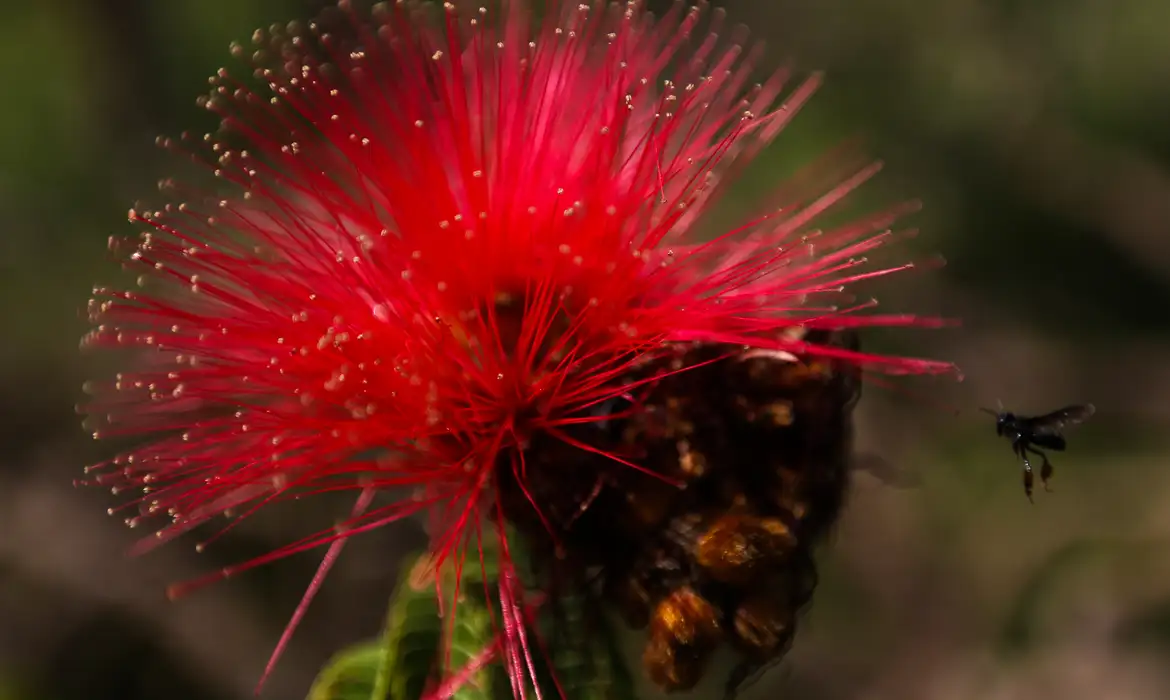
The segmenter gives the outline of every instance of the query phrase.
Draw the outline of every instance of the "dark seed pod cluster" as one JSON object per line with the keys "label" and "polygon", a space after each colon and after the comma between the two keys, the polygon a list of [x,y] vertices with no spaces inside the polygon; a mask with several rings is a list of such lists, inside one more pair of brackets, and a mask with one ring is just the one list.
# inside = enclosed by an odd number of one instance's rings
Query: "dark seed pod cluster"
{"label": "dark seed pod cluster", "polygon": [[[847,487],[851,448],[851,413],[860,391],[860,369],[844,361],[704,343],[679,347],[674,357],[638,369],[631,381],[662,375],[643,395],[604,410],[613,416],[600,431],[594,424],[573,437],[611,455],[603,457],[552,439],[536,439],[526,452],[526,494],[504,478],[500,495],[508,516],[537,547],[545,546],[547,570],[595,583],[599,600],[615,609],[631,628],[648,629],[642,664],[652,683],[667,691],[692,689],[703,677],[706,661],[724,643],[739,651],[742,662],[727,681],[730,694],[756,670],[782,657],[792,641],[798,611],[811,600],[817,578],[812,552],[837,519]],[[853,334],[808,331],[805,341],[857,349]]]}

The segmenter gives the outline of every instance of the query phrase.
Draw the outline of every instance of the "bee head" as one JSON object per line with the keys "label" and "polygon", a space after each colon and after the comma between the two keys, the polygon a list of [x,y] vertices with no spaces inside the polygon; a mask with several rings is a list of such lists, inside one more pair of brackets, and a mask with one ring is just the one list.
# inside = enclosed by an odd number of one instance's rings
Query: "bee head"
{"label": "bee head", "polygon": [[1010,412],[998,411],[986,408],[981,408],[980,410],[993,416],[996,418],[996,428],[997,436],[1003,436],[1006,426],[1015,419],[1014,415]]}

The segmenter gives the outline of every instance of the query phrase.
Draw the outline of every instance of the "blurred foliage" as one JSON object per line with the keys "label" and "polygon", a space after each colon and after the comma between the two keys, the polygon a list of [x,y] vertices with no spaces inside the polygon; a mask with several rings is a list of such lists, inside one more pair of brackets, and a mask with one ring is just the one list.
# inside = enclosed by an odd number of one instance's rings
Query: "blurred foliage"
{"label": "blurred foliage", "polygon": [[[803,700],[863,698],[1155,698],[1170,697],[1170,477],[1165,471],[1170,373],[1170,171],[1170,6],[1158,0],[938,0],[737,2],[718,3],[768,41],[770,61],[829,70],[824,89],[730,194],[715,223],[761,206],[777,179],[855,134],[888,164],[887,171],[857,198],[860,208],[921,196],[927,208],[908,222],[923,232],[892,260],[944,253],[949,266],[873,285],[884,306],[962,317],[962,329],[876,338],[880,346],[957,359],[968,373],[964,386],[916,385],[930,400],[871,386],[861,406],[860,441],[923,473],[923,486],[907,492],[878,488],[859,475],[852,505],[825,560],[821,588],[785,667],[745,694],[766,699],[780,689]],[[132,538],[104,515],[103,494],[74,494],[69,486],[79,467],[97,456],[71,411],[80,384],[106,360],[76,353],[89,287],[119,274],[104,254],[107,235],[125,232],[124,212],[162,176],[185,174],[187,165],[157,153],[153,137],[213,126],[194,102],[213,70],[230,62],[227,44],[270,22],[311,16],[318,0],[55,0],[6,4],[0,39],[7,103],[0,115],[0,289],[7,342],[0,345],[0,612],[0,700],[246,698],[314,566],[307,557],[279,564],[170,606],[162,598],[164,583],[248,558],[288,539],[287,525],[322,514],[300,510],[241,530],[203,558],[180,548],[132,563],[115,559]],[[270,697],[296,697],[335,650],[378,634],[386,592],[407,534],[353,543],[273,678]],[[1000,399],[1025,413],[1091,399],[1100,410],[1056,460],[1055,491],[1027,505],[1012,452],[974,408]],[[964,408],[959,420],[934,407],[935,400]]]}

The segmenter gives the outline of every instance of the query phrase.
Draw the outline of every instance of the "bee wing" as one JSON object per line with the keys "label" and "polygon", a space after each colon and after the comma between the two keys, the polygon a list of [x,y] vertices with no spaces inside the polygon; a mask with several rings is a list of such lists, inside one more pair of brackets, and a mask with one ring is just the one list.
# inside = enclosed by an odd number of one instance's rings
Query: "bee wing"
{"label": "bee wing", "polygon": [[1069,406],[1050,413],[1030,419],[1032,427],[1034,433],[1040,435],[1059,435],[1067,428],[1085,421],[1095,413],[1095,406],[1091,404]]}

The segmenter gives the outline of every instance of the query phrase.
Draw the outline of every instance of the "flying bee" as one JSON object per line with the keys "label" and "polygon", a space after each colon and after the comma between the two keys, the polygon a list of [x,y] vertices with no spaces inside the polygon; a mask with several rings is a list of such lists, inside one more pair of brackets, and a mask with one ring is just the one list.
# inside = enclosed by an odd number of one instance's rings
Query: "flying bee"
{"label": "flying bee", "polygon": [[672,592],[658,603],[651,618],[648,637],[643,656],[643,666],[651,680],[659,687],[668,691],[691,690],[702,678],[708,658],[723,639],[716,607],[687,585]]}
{"label": "flying bee", "polygon": [[1050,490],[1048,484],[1054,470],[1046,454],[1036,447],[1057,451],[1066,450],[1066,440],[1062,432],[1067,428],[1082,422],[1094,414],[1095,408],[1092,404],[1068,406],[1047,414],[1031,417],[1018,415],[1003,410],[995,411],[985,408],[980,409],[996,417],[996,431],[998,436],[1005,437],[1011,441],[1013,450],[1023,461],[1023,482],[1026,495],[1032,501],[1033,473],[1028,454],[1039,456],[1042,460],[1040,475],[1045,490]]}

